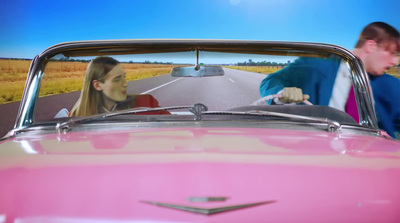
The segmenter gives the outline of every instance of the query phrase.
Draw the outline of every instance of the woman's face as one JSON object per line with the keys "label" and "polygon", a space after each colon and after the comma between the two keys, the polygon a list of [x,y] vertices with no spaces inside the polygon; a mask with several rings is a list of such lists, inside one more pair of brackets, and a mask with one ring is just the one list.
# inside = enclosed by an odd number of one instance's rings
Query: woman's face
{"label": "woman's face", "polygon": [[103,93],[107,98],[112,100],[115,101],[122,101],[126,100],[127,96],[126,94],[127,84],[125,73],[120,64],[118,64],[107,74],[104,83],[99,83],[100,86]]}

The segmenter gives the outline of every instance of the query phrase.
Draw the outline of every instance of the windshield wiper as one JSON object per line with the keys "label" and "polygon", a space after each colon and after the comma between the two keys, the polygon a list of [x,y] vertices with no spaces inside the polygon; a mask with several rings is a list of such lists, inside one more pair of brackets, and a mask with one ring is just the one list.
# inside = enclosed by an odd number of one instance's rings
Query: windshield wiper
{"label": "windshield wiper", "polygon": [[250,111],[210,111],[202,112],[202,115],[241,115],[262,116],[271,116],[287,118],[291,120],[311,121],[314,122],[320,123],[327,124],[328,128],[326,129],[330,132],[337,132],[337,131],[341,126],[339,122],[327,118],[323,118],[308,116],[296,115],[277,112],[273,112],[256,110],[252,110]]}
{"label": "windshield wiper", "polygon": [[129,114],[135,114],[148,112],[161,111],[171,110],[186,109],[192,109],[196,107],[196,105],[192,105],[188,106],[181,106],[159,107],[154,107],[156,108],[148,107],[144,107],[129,109],[122,110],[113,112],[100,114],[86,117],[80,117],[72,118],[65,122],[58,124],[57,123],[56,130],[59,132],[67,132],[72,126],[86,122],[93,119],[97,119],[99,118],[104,119],[110,117]]}

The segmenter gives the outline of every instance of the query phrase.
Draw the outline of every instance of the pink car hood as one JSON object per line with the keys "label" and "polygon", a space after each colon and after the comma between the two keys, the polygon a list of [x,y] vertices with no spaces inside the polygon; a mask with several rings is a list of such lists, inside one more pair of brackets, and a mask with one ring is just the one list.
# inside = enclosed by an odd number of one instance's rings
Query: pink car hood
{"label": "pink car hood", "polygon": [[[400,222],[400,142],[377,137],[323,132],[248,128],[233,129],[221,128],[153,128],[124,131],[74,132],[62,134],[23,136],[3,142],[0,147],[0,222],[84,222]],[[215,208],[255,204],[248,207],[207,215],[161,206],[165,204],[196,208],[207,210]],[[194,202],[189,199],[195,197],[202,199],[209,197],[224,197],[225,201]]]}

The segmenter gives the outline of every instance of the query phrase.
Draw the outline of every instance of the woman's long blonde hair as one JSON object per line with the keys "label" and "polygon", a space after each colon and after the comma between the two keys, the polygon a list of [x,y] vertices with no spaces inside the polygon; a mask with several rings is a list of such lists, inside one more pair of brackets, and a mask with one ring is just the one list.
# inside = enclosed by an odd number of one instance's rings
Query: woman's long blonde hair
{"label": "woman's long blonde hair", "polygon": [[99,114],[99,109],[102,105],[102,92],[95,89],[93,85],[93,81],[96,80],[104,83],[106,75],[117,65],[120,63],[113,58],[109,57],[102,56],[94,59],[88,64],[80,97],[73,107],[71,111],[70,116],[88,116],[92,115]]}

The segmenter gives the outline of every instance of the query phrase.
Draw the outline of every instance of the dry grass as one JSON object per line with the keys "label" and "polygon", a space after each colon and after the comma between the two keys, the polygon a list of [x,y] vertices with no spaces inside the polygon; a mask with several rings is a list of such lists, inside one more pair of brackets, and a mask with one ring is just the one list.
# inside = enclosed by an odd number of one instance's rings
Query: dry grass
{"label": "dry grass", "polygon": [[0,60],[0,104],[21,100],[24,87],[26,80],[27,75],[31,61],[27,60]]}
{"label": "dry grass", "polygon": [[[39,95],[39,97],[70,92],[81,90],[85,74],[86,68],[88,64],[87,62],[66,62],[50,61],[46,67]],[[31,61],[21,60],[0,60],[0,82],[2,83],[0,86],[0,104],[3,104],[21,100],[26,79],[30,64]],[[152,77],[165,74],[170,72],[172,65],[156,64],[132,64],[122,63],[122,66],[127,74],[127,80],[130,81]]]}
{"label": "dry grass", "polygon": [[7,83],[2,82],[2,84],[0,86],[0,104],[8,103],[11,102],[15,101],[19,101],[21,100],[24,87],[25,81],[21,82],[21,81],[17,82],[5,82]]}
{"label": "dry grass", "polygon": [[259,73],[265,74],[268,74],[273,73],[283,68],[282,66],[229,66],[225,67],[228,68],[240,70]]}
{"label": "dry grass", "polygon": [[[29,60],[0,60],[0,74],[9,73],[15,74],[16,73],[23,73],[26,75],[28,72],[31,61]],[[4,76],[2,75],[1,75],[0,78]],[[1,82],[3,80],[1,79],[0,79]]]}
{"label": "dry grass", "polygon": [[398,78],[400,78],[400,68],[398,67],[391,67],[386,73],[390,74]]}

